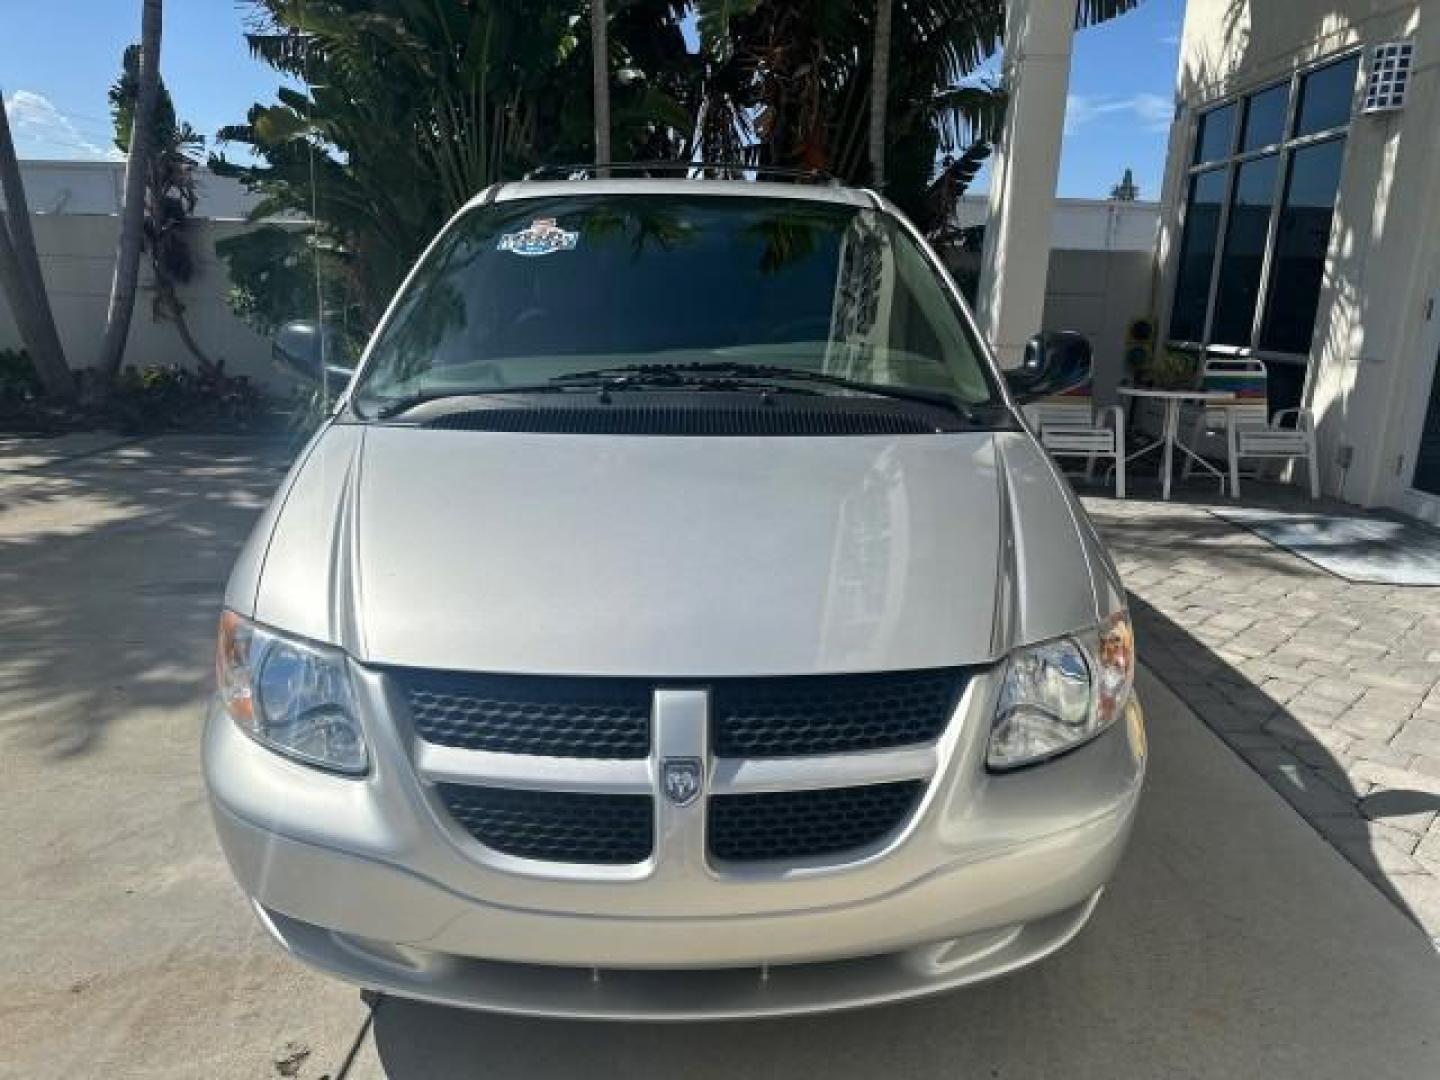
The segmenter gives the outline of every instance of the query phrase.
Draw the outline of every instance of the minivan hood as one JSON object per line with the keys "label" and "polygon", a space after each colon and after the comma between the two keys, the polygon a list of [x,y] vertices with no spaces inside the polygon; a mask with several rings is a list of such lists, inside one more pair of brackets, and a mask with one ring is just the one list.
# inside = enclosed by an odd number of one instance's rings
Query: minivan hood
{"label": "minivan hood", "polygon": [[[1015,642],[1066,633],[1096,618],[1091,569],[1070,501],[1032,440],[1022,433],[820,437],[661,437],[493,433],[336,424],[319,438],[281,496],[266,552],[239,564],[259,566],[253,615],[277,628],[343,646],[361,660],[380,664],[461,670],[686,678],[892,670],[985,662]],[[233,580],[226,602],[243,605],[246,582]]]}

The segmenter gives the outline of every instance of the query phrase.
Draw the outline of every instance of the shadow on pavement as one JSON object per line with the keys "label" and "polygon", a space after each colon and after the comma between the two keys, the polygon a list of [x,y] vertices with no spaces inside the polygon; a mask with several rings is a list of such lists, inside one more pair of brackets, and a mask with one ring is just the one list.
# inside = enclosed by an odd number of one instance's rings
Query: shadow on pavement
{"label": "shadow on pavement", "polygon": [[1185,701],[1206,724],[1275,789],[1304,818],[1410,919],[1432,937],[1440,935],[1440,926],[1431,913],[1416,912],[1397,884],[1399,858],[1386,858],[1388,840],[1376,837],[1373,823],[1399,817],[1440,811],[1440,795],[1425,791],[1358,787],[1343,762],[1315,737],[1315,732],[1245,675],[1172,620],[1132,593],[1129,601],[1140,653],[1148,667]]}
{"label": "shadow on pavement", "polygon": [[211,673],[215,625],[225,581],[238,548],[281,477],[290,448],[253,439],[172,437],[151,443],[135,442],[98,455],[0,475],[0,637],[7,645],[0,657],[0,682],[5,688],[0,743],[16,739],[26,751],[56,758],[83,756],[126,713],[149,706],[175,706],[202,699]]}
{"label": "shadow on pavement", "polygon": [[[1277,681],[1294,697],[1274,697],[1263,688],[1264,679],[1243,670],[1171,616],[1144,600],[1142,583],[1129,592],[1141,658],[1219,736],[1404,913],[1440,944],[1440,877],[1411,855],[1440,806],[1440,791],[1413,772],[1421,791],[1390,780],[1390,787],[1355,778],[1356,761],[1347,762],[1331,746],[1395,767],[1404,759],[1387,760],[1388,747],[1344,729],[1310,709],[1301,717],[1286,705],[1302,701],[1326,664],[1331,678],[1369,686],[1346,669],[1371,653],[1341,646],[1315,652],[1316,662]],[[1400,617],[1412,625],[1407,637],[1421,636],[1440,611],[1440,591],[1426,587],[1347,581],[1209,511],[1218,500],[1193,488],[1178,490],[1175,503],[1091,499],[1091,514],[1117,562],[1129,565],[1136,578],[1184,571],[1212,582],[1197,592],[1181,591],[1162,601],[1177,611],[1197,604],[1194,624],[1204,633],[1204,609],[1227,610],[1227,594],[1254,590],[1271,599],[1257,609],[1300,627],[1341,614],[1360,620]],[[1251,483],[1242,505],[1278,512],[1361,514],[1355,507],[1327,500],[1313,502],[1292,486]],[[1407,649],[1398,632],[1384,649],[1369,647],[1376,666],[1416,664],[1434,643]],[[1384,551],[1361,539],[1336,546],[1336,553],[1357,560],[1384,558]],[[1266,661],[1270,647],[1253,643],[1242,630],[1224,648]],[[1392,779],[1405,770],[1388,766],[1382,773]],[[1263,618],[1255,625],[1261,638],[1268,629]],[[1219,509],[1240,505],[1222,498]],[[1396,713],[1396,729],[1409,713]],[[1303,618],[1291,610],[1309,609]]]}

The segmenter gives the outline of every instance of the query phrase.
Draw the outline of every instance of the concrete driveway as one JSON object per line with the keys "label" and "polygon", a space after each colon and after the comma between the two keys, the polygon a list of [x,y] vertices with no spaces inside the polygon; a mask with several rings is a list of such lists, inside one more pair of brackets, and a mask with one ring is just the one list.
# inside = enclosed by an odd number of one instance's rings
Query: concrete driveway
{"label": "concrete driveway", "polygon": [[1425,937],[1155,679],[1141,679],[1152,727],[1153,774],[1132,850],[1091,926],[1060,956],[1001,982],[912,1005],[827,1018],[702,1026],[592,1025],[491,1018],[384,999],[371,1019],[355,991],[298,968],[267,944],[231,885],[209,827],[195,758],[216,608],[227,564],[277,478],[281,455],[243,441],[172,439],[135,443],[69,460],[0,445],[0,937],[0,1077],[277,1077],[788,1077],[1141,1078],[1440,1077],[1440,963]]}

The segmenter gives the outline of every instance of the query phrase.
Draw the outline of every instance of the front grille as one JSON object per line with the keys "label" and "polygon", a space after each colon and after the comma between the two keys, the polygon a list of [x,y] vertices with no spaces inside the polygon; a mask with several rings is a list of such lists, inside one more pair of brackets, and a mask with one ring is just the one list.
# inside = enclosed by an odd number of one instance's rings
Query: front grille
{"label": "front grille", "polygon": [[[417,763],[453,821],[491,851],[542,861],[596,865],[635,864],[657,855],[654,818],[662,791],[649,789],[659,762],[635,767],[654,752],[653,723],[674,724],[663,711],[652,718],[656,686],[706,688],[709,693],[709,747],[695,729],[687,744],[683,726],[671,731],[694,757],[736,761],[809,757],[816,766],[831,756],[931,744],[943,733],[967,684],[970,672],[960,668],[865,674],[698,680],[491,675],[395,668],[386,671],[407,699],[414,732],[423,743],[514,756],[512,760],[444,758],[444,766],[420,753]],[[705,794],[704,843],[716,863],[791,862],[863,853],[901,828],[914,812],[929,779],[892,779],[894,772],[843,788],[786,788],[783,781],[770,785],[778,790],[738,794],[721,784]],[[607,793],[565,790],[565,760],[584,761],[589,775],[616,780]],[[783,777],[787,765],[778,760],[773,767]],[[687,828],[702,829],[698,814]]]}
{"label": "front grille", "polygon": [[527,859],[592,864],[627,864],[640,862],[649,857],[653,847],[653,802],[648,795],[600,795],[439,784],[439,794],[450,814],[476,839],[495,851]]}
{"label": "front grille", "polygon": [[712,797],[709,804],[708,845],[713,858],[728,862],[805,859],[863,848],[881,840],[906,822],[925,788],[922,780],[855,787]]}
{"label": "front grille", "polygon": [[721,757],[766,757],[812,755],[880,749],[934,741],[944,729],[966,684],[965,671],[956,668],[891,673],[726,680],[714,685],[711,706],[713,751]]}
{"label": "front grille", "polygon": [[652,685],[646,680],[463,674],[399,669],[393,673],[405,692],[417,734],[427,742],[466,749],[530,755],[601,759],[644,758],[649,752]]}

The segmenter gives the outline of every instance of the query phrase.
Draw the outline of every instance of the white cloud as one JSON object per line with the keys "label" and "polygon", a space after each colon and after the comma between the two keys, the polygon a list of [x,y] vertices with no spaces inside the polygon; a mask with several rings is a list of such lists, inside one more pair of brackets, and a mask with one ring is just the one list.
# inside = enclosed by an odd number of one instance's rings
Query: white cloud
{"label": "white cloud", "polygon": [[1161,95],[1148,92],[1140,92],[1127,97],[1114,97],[1072,94],[1067,97],[1066,117],[1065,124],[1067,132],[1073,132],[1084,126],[1097,121],[1106,120],[1137,124],[1146,132],[1166,132],[1171,124],[1174,108],[1170,100]]}
{"label": "white cloud", "polygon": [[71,119],[62,112],[44,95],[26,90],[17,90],[4,101],[18,156],[22,158],[43,158],[77,160],[118,160],[124,157],[113,145],[99,143],[85,136]]}

